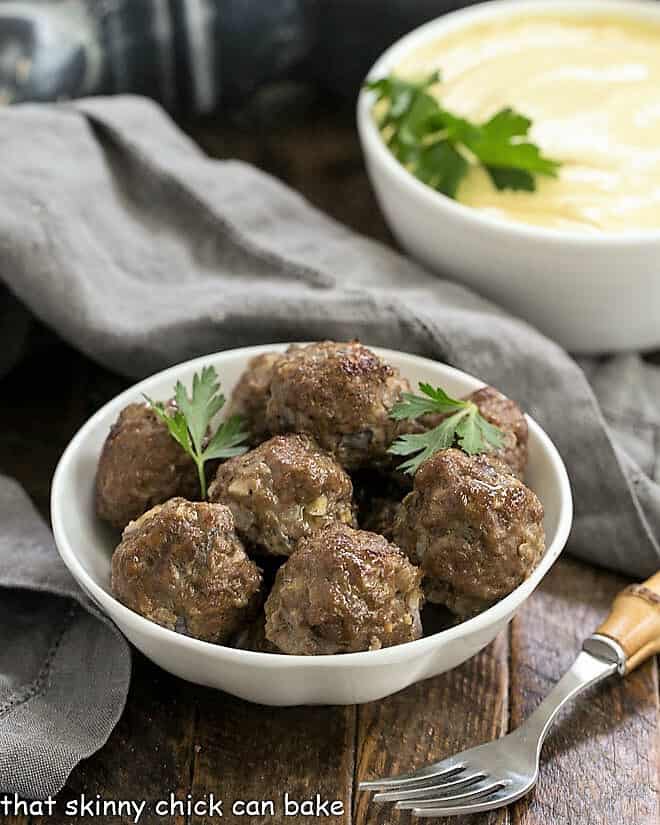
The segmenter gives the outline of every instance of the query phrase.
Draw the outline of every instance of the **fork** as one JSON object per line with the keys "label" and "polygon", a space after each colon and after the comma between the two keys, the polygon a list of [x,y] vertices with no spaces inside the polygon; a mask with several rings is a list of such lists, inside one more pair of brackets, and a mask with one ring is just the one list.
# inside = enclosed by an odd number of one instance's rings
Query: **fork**
{"label": "fork", "polygon": [[525,722],[518,728],[500,739],[472,748],[450,758],[425,766],[414,772],[393,777],[360,782],[360,790],[377,790],[374,801],[396,803],[396,807],[424,817],[461,815],[482,812],[508,805],[529,792],[537,782],[541,748],[551,725],[562,707],[584,690],[616,673],[623,677],[660,650],[660,571],[644,583],[628,586],[615,598],[610,614],[593,635],[586,639],[573,665]]}

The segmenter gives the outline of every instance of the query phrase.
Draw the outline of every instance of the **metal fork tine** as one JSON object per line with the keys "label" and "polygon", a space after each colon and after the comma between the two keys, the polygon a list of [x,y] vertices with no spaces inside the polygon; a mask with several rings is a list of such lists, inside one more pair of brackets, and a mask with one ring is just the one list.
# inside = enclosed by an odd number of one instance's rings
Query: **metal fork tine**
{"label": "metal fork tine", "polygon": [[403,801],[409,799],[435,798],[439,795],[459,789],[487,778],[487,774],[481,772],[460,776],[459,778],[436,784],[435,780],[431,784],[412,789],[390,791],[376,794],[373,798],[375,802],[390,802]]}
{"label": "metal fork tine", "polygon": [[432,781],[458,774],[467,767],[463,762],[454,761],[446,763],[441,762],[431,766],[427,766],[417,771],[396,776],[364,781],[359,783],[359,790],[384,790],[402,787],[411,789],[417,787],[422,788]]}
{"label": "metal fork tine", "polygon": [[477,800],[470,803],[459,804],[454,806],[418,807],[412,809],[412,814],[418,817],[446,817],[458,815],[469,815],[494,810],[508,805],[520,798],[524,794],[518,793],[511,793],[504,791],[496,791],[492,794],[488,796],[482,797]]}
{"label": "metal fork tine", "polygon": [[407,800],[397,803],[396,808],[402,810],[422,811],[431,809],[442,811],[446,807],[452,808],[464,806],[474,801],[483,801],[505,787],[507,783],[504,779],[485,785],[470,789],[462,793],[451,795]]}

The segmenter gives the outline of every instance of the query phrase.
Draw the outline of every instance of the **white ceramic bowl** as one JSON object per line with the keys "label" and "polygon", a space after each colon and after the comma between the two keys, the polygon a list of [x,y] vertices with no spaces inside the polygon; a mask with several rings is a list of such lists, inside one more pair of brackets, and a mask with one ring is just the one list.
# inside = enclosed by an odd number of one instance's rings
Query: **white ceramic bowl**
{"label": "white ceramic bowl", "polygon": [[[383,142],[372,117],[373,93],[362,91],[357,106],[358,127],[369,176],[389,226],[404,249],[432,269],[460,281],[527,320],[571,351],[587,353],[660,347],[660,229],[618,234],[592,234],[543,228],[500,219],[454,201],[420,182],[396,160]],[[553,13],[565,15],[610,15],[614,12],[636,19],[660,21],[660,4],[647,0],[500,0],[469,7],[432,21],[400,39],[381,56],[368,75],[374,79],[395,70],[404,57],[441,36],[479,22],[512,15]]]}
{"label": "white ceramic bowl", "polygon": [[[252,652],[212,644],[183,636],[149,621],[116,601],[110,593],[110,562],[117,536],[98,520],[94,511],[94,476],[102,444],[121,409],[129,403],[142,400],[142,392],[156,398],[168,398],[178,378],[189,386],[193,373],[209,363],[216,367],[225,393],[229,393],[251,357],[266,350],[283,349],[283,344],[234,350],[208,356],[176,366],[142,381],[104,406],[78,432],[62,455],[53,480],[51,506],[54,535],[61,557],[81,587],[143,653],[166,670],[192,682],[215,687],[254,702],[273,705],[317,704],[350,704],[374,700],[457,666],[491,641],[533,591],[563,549],[572,523],[572,498],[564,463],[545,432],[530,418],[528,484],[536,491],[545,507],[546,553],[532,575],[507,597],[473,619],[421,640],[377,651],[318,657],[289,656]],[[472,391],[484,383],[444,364],[398,352],[375,349],[414,384],[426,380],[460,396]]]}

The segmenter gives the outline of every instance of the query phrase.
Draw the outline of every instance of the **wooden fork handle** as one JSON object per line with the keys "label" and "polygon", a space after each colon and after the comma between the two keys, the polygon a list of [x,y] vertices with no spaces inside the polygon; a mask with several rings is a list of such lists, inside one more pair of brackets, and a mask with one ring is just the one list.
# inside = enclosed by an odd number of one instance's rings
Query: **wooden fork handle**
{"label": "wooden fork handle", "polygon": [[660,653],[660,571],[642,584],[633,584],[621,591],[614,600],[611,612],[596,632],[612,639],[620,645],[626,656],[625,672],[629,673],[651,656]]}

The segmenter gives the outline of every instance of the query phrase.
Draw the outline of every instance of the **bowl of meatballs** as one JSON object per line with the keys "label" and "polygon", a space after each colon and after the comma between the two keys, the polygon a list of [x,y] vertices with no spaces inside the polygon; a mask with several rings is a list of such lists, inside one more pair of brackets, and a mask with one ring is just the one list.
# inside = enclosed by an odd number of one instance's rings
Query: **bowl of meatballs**
{"label": "bowl of meatballs", "polygon": [[52,525],[60,555],[84,592],[145,656],[177,676],[265,705],[346,704],[372,701],[459,665],[490,642],[537,586],[565,545],[573,516],[570,488],[563,462],[548,436],[513,400],[475,378],[439,362],[358,343],[326,341],[239,349],[210,355],[170,368],[141,382],[105,405],[77,433],[60,460],[52,485]]}

